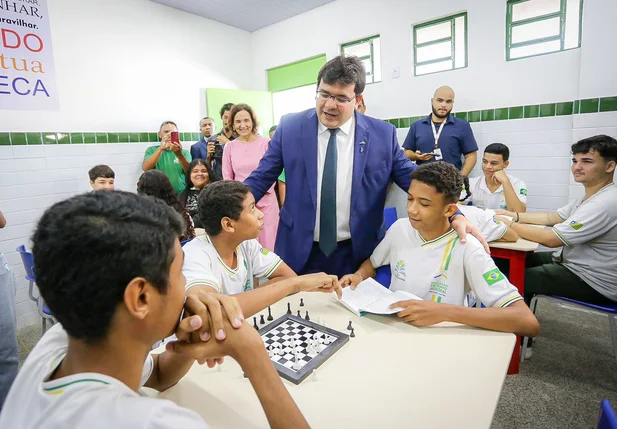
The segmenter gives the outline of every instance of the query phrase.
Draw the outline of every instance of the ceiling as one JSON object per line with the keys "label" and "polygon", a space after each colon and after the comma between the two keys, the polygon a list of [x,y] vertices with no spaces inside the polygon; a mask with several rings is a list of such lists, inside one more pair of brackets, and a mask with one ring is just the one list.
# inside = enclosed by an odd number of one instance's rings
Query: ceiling
{"label": "ceiling", "polygon": [[244,30],[252,32],[327,4],[335,0],[151,0],[157,3],[188,12]]}

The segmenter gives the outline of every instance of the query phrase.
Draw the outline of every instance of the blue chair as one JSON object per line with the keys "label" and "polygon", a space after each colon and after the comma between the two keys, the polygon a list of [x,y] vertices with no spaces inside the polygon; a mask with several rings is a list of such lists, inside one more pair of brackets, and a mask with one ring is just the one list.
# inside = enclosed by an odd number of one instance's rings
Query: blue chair
{"label": "blue chair", "polygon": [[[544,298],[568,303],[583,307],[589,310],[599,313],[607,315],[614,353],[617,360],[617,323],[616,319],[617,313],[617,304],[604,305],[592,304],[560,296],[544,295],[535,295],[532,299],[530,305],[531,311],[535,313],[538,298]],[[523,349],[521,355],[521,360],[525,355],[528,343],[528,339],[526,336],[523,342]]]}
{"label": "blue chair", "polygon": [[29,298],[37,303],[37,310],[42,319],[42,334],[44,334],[47,328],[47,320],[49,320],[52,326],[55,322],[52,314],[42,297],[35,297],[33,293],[34,285],[36,283],[36,279],[34,271],[34,265],[33,256],[31,252],[26,251],[24,244],[16,248],[16,250],[20,255],[26,273],[25,278],[29,283],[29,287],[28,292]]}
{"label": "blue chair", "polygon": [[[389,288],[391,280],[391,269],[389,265],[384,265],[376,270],[375,280],[382,285],[387,288]],[[386,207],[384,210],[384,219],[386,230],[390,228],[398,219],[397,213],[395,207]]]}
{"label": "blue chair", "polygon": [[601,403],[600,413],[598,422],[597,429],[617,429],[617,416],[614,411],[609,400],[603,400]]}

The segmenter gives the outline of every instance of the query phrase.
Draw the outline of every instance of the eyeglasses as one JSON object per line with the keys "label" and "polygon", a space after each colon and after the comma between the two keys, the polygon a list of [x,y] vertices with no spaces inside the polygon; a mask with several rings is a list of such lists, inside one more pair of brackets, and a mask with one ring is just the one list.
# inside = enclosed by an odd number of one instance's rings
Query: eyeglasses
{"label": "eyeglasses", "polygon": [[351,98],[341,95],[334,96],[325,91],[317,91],[316,94],[316,99],[321,101],[326,102],[330,99],[333,99],[337,105],[345,105],[352,101],[353,101],[357,98],[355,97]]}

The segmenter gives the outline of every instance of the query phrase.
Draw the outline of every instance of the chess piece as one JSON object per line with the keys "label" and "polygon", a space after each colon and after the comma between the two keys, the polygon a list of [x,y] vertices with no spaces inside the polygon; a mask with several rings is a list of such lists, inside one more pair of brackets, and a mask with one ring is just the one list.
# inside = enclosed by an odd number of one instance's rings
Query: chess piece
{"label": "chess piece", "polygon": [[303,298],[301,298],[299,306],[300,305],[302,308],[304,305]]}
{"label": "chess piece", "polygon": [[317,319],[317,324],[320,324],[321,326],[321,318],[319,315]]}
{"label": "chess piece", "polygon": [[349,321],[349,323],[346,329],[349,330],[353,330],[352,323],[352,321]]}
{"label": "chess piece", "polygon": [[353,327],[351,330],[350,337],[354,338],[356,336]]}
{"label": "chess piece", "polygon": [[325,317],[323,320],[323,325],[322,323],[323,327],[327,327],[327,323]]}
{"label": "chess piece", "polygon": [[254,325],[253,327],[256,329],[259,329],[257,323],[257,318],[255,317],[253,317]]}
{"label": "chess piece", "polygon": [[290,306],[290,303],[288,303],[287,306],[287,313],[288,315],[292,314]]}
{"label": "chess piece", "polygon": [[260,324],[263,324],[261,325],[265,324],[264,316],[262,313],[260,320]]}
{"label": "chess piece", "polygon": [[317,372],[317,370],[315,369],[313,369],[312,374],[312,380],[314,381],[318,381]]}
{"label": "chess piece", "polygon": [[308,311],[306,311],[305,318],[306,321],[310,321],[310,319]]}
{"label": "chess piece", "polygon": [[300,317],[301,317],[301,313],[299,309],[297,311],[297,316]]}
{"label": "chess piece", "polygon": [[273,317],[271,313],[271,308],[269,305],[268,310],[268,315],[267,320],[269,321],[273,321]]}

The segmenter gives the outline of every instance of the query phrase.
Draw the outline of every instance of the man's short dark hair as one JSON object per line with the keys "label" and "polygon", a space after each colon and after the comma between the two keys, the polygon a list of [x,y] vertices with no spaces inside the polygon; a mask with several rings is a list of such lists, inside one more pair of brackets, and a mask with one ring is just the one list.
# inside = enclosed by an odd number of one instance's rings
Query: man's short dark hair
{"label": "man's short dark hair", "polygon": [[339,55],[326,63],[319,72],[317,82],[318,88],[321,81],[330,85],[337,84],[346,86],[354,83],[354,91],[356,96],[360,95],[364,91],[366,83],[366,73],[363,65],[359,58],[355,56],[347,56]]}
{"label": "man's short dark hair", "polygon": [[503,156],[502,157],[504,162],[509,160],[509,156],[510,152],[508,147],[504,144],[500,143],[493,143],[491,144],[490,144],[485,148],[484,153],[489,153],[499,155]]}
{"label": "man's short dark hair", "polygon": [[597,135],[592,137],[586,138],[579,141],[571,146],[572,154],[584,154],[593,150],[599,153],[599,154],[606,162],[611,161],[617,162],[617,141],[615,138],[605,135]]}
{"label": "man's short dark hair", "polygon": [[203,117],[199,122],[201,125],[201,121],[205,120],[206,119],[214,120],[210,117],[208,116],[205,117]]}
{"label": "man's short dark hair", "polygon": [[233,108],[234,107],[234,103],[225,103],[221,108],[219,114],[220,118],[222,119],[223,116],[226,111],[231,111]]}
{"label": "man's short dark hair", "polygon": [[143,277],[163,294],[167,293],[170,266],[175,256],[174,244],[184,229],[182,220],[177,213],[163,202],[153,198],[122,191],[109,192],[98,192],[79,195],[55,204],[45,212],[38,223],[33,239],[33,252],[35,263],[36,282],[41,294],[54,316],[71,337],[93,343],[105,338],[118,305],[122,302],[126,287],[135,277]]}
{"label": "man's short dark hair", "polygon": [[170,120],[167,120],[162,122],[159,128],[159,132],[165,125],[170,124],[177,128],[178,128],[176,123]]}
{"label": "man's short dark hair", "polygon": [[441,161],[420,165],[411,175],[411,179],[419,181],[434,188],[439,193],[444,194],[444,203],[454,203],[458,202],[463,186],[463,181],[460,172],[451,164]]}
{"label": "man's short dark hair", "polygon": [[97,165],[90,169],[88,173],[90,181],[94,182],[98,178],[109,178],[114,179],[115,175],[114,171],[107,165]]}
{"label": "man's short dark hair", "polygon": [[277,127],[277,125],[273,125],[269,130],[269,134],[270,133],[274,131],[276,131]]}
{"label": "man's short dark hair", "polygon": [[199,217],[203,225],[206,232],[209,236],[217,236],[222,230],[221,221],[225,216],[234,220],[239,220],[243,210],[243,206],[246,195],[250,192],[250,188],[245,183],[228,180],[223,180],[211,184],[202,190],[198,198],[198,209]]}

